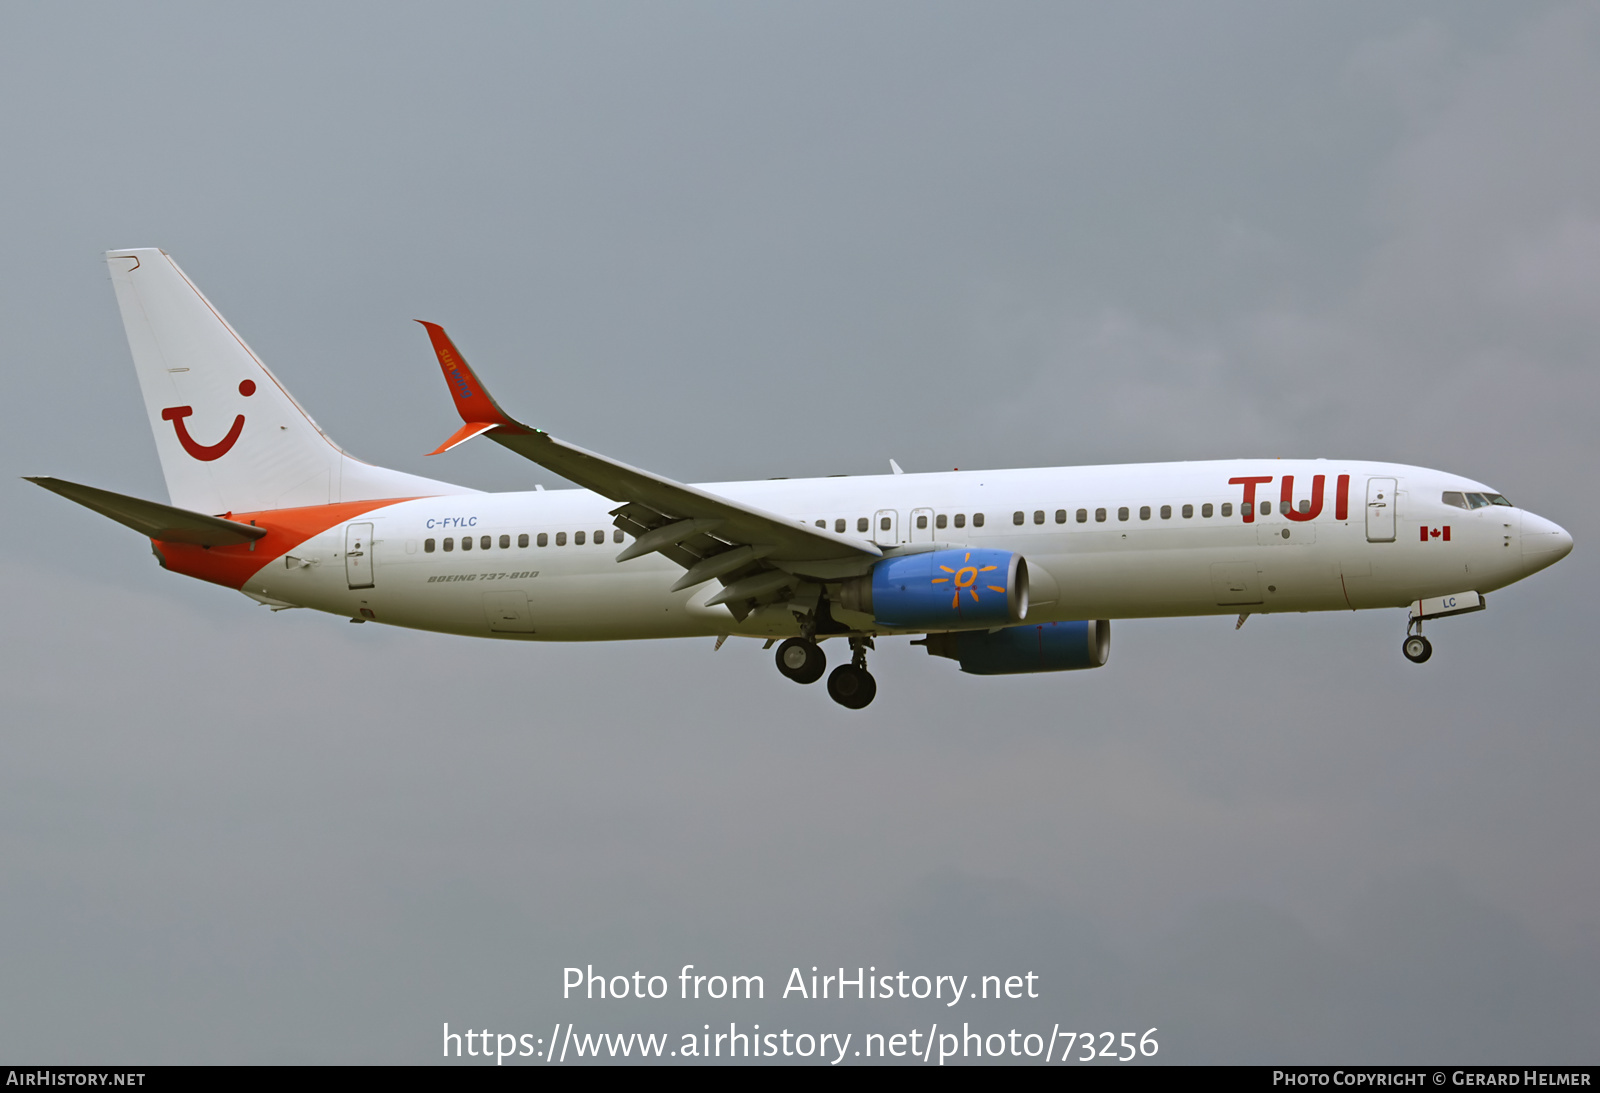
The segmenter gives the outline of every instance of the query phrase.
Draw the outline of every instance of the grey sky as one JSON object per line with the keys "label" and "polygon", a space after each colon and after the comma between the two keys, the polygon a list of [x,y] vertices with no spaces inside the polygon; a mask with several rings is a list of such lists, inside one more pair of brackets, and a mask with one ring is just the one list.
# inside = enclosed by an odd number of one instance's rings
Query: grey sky
{"label": "grey sky", "polygon": [[[0,756],[0,1058],[10,1062],[433,1061],[442,1022],[545,1035],[552,1023],[681,1031],[718,1018],[882,1032],[957,1016],[927,1007],[561,1005],[560,968],[761,971],[773,990],[792,965],[1042,972],[1045,999],[958,1015],[992,1027],[1160,1028],[1167,1061],[1592,1061],[1600,1011],[1600,768],[1592,628],[1600,336],[1600,7],[1581,4],[1078,5],[36,6],[6,8],[0,169],[11,247],[0,288],[12,396],[0,407],[5,501]],[[1105,670],[986,681],[892,641],[877,652],[878,702],[854,715],[780,678],[754,642],[514,647],[266,611],[236,594],[160,572],[139,537],[16,479],[46,473],[161,500],[165,493],[100,252],[121,245],[166,248],[333,436],[364,459],[488,489],[559,483],[490,443],[421,459],[456,426],[416,317],[441,321],[508,408],[572,441],[687,480],[907,470],[1269,455],[1396,459],[1474,475],[1573,532],[1576,552],[1469,618],[1439,622],[1425,668],[1401,660],[1402,613],[1119,622]]]}

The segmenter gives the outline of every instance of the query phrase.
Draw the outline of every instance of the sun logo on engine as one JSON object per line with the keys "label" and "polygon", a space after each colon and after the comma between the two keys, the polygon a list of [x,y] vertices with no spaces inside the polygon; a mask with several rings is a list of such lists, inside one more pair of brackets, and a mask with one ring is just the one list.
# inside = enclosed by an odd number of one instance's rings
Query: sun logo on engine
{"label": "sun logo on engine", "polygon": [[[942,565],[938,568],[952,576],[932,578],[932,584],[953,583],[952,609],[959,608],[961,591],[968,591],[975,603],[981,600],[976,586],[981,572],[987,572],[999,569],[995,564],[981,567],[965,564],[958,568]],[[1006,590],[1003,586],[985,585],[990,590],[1004,594]],[[964,557],[964,563],[969,563],[971,555],[969,551]]]}

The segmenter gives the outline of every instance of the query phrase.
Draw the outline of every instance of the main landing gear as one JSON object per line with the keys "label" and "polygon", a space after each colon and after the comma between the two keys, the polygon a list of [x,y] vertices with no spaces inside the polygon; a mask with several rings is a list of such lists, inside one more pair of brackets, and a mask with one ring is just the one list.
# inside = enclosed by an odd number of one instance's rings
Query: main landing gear
{"label": "main landing gear", "polygon": [[[866,649],[873,647],[870,637],[851,637],[850,642],[852,653],[851,663],[835,668],[828,678],[827,689],[834,701],[849,709],[862,709],[872,702],[877,690],[875,679],[866,668]],[[820,679],[826,668],[826,658],[817,642],[805,637],[787,639],[778,646],[775,659],[778,669],[784,676],[799,683],[810,684]]]}
{"label": "main landing gear", "polygon": [[1411,662],[1419,664],[1426,662],[1432,656],[1433,648],[1430,641],[1421,634],[1421,619],[1413,619],[1408,623],[1407,635],[1402,644],[1403,655]]}
{"label": "main landing gear", "polygon": [[870,637],[851,637],[850,644],[853,652],[852,663],[837,668],[829,675],[828,688],[830,696],[839,704],[849,709],[862,709],[873,701],[877,688],[874,677],[867,671],[865,650],[873,645]]}
{"label": "main landing gear", "polygon": [[818,643],[804,638],[790,638],[779,645],[776,655],[776,664],[781,674],[797,683],[810,684],[820,679],[826,668],[826,658]]}

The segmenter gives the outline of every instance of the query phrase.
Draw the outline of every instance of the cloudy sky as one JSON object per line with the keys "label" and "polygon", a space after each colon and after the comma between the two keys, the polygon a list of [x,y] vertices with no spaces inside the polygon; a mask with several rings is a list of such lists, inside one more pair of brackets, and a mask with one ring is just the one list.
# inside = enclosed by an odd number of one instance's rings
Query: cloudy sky
{"label": "cloudy sky", "polygon": [[[714,1021],[863,1034],[965,1019],[981,1030],[1160,1030],[1160,1061],[1592,1062],[1600,1015],[1600,882],[1593,480],[1600,459],[1600,6],[1447,2],[1347,4],[11,5],[4,9],[0,178],[11,257],[0,274],[6,379],[0,446],[12,532],[0,539],[0,1060],[7,1062],[434,1062],[444,1024],[501,1031],[696,1031]],[[138,536],[18,480],[42,473],[166,499],[101,252],[134,245],[169,251],[331,434],[367,460],[494,490],[560,483],[493,444],[420,458],[457,425],[414,317],[442,321],[507,406],[570,440],[687,481],[944,469],[1271,455],[1390,459],[1472,475],[1572,531],[1576,552],[1469,617],[1435,624],[1429,665],[1400,658],[1404,613],[1120,622],[1103,671],[1010,679],[971,679],[899,640],[877,651],[878,702],[856,715],[780,678],[757,643],[692,641],[561,647],[477,642],[284,612],[161,571]],[[1002,1003],[806,1004],[774,998],[792,966],[1039,976],[1040,999]],[[562,1002],[563,967],[674,975],[681,966],[767,976],[764,1004]]]}

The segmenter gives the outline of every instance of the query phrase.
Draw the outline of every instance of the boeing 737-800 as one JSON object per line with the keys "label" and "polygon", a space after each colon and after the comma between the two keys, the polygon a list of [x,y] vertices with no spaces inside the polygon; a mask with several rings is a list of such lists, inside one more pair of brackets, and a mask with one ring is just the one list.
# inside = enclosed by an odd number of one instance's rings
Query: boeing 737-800
{"label": "boeing 737-800", "polygon": [[1418,664],[1432,655],[1423,620],[1483,609],[1484,596],[1562,559],[1573,545],[1567,532],[1481,483],[1422,467],[1354,460],[1262,459],[984,471],[684,484],[572,445],[514,419],[497,404],[439,325],[423,323],[463,425],[431,455],[483,435],[581,488],[492,494],[363,463],[336,447],[172,260],[157,248],[107,252],[109,267],[170,496],[166,505],[43,476],[30,480],[147,535],[163,568],[232,588],[272,608],[308,607],[362,621],[523,642],[736,636],[777,644],[777,670],[801,684],[825,674],[824,641],[841,638],[851,656],[828,676],[829,695],[849,709],[867,706],[877,690],[865,662],[875,638],[903,634],[971,674],[1003,674],[1091,668],[1106,664],[1113,618],[1249,614],[1410,607],[1402,652]]}

